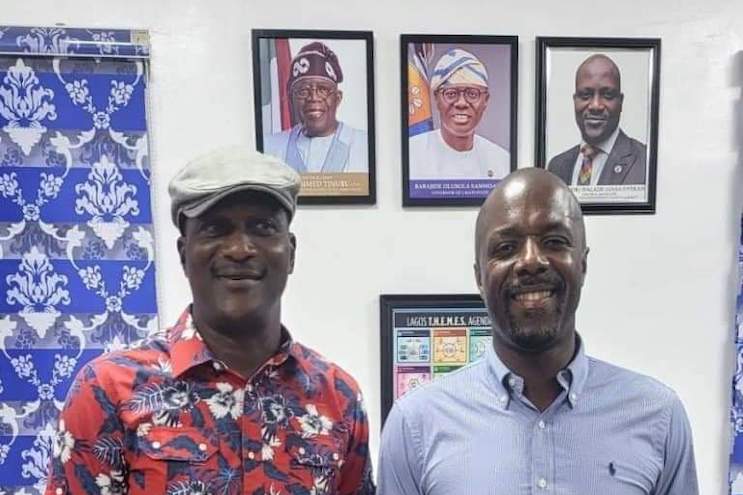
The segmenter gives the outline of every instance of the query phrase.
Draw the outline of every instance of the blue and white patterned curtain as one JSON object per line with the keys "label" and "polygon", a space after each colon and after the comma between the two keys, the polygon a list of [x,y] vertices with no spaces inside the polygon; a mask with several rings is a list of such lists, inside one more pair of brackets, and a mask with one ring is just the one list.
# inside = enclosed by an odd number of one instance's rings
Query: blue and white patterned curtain
{"label": "blue and white patterned curtain", "polygon": [[56,446],[56,419],[74,375],[84,363],[105,351],[120,348],[140,339],[157,326],[152,218],[150,203],[150,175],[146,117],[147,33],[138,31],[0,27],[0,494],[30,495],[44,490],[48,460]]}
{"label": "blue and white patterned curtain", "polygon": [[738,293],[736,301],[736,323],[735,327],[736,343],[736,370],[733,382],[733,391],[731,417],[732,427],[732,443],[730,463],[730,494],[735,495],[743,495],[743,217],[741,223],[741,236],[738,254]]}

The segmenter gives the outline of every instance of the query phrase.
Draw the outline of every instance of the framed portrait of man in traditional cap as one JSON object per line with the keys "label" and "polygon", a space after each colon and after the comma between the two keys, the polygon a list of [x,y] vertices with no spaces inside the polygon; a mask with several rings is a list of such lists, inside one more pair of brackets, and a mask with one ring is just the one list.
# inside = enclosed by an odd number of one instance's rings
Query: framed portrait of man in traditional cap
{"label": "framed portrait of man in traditional cap", "polygon": [[618,38],[569,38],[539,37],[537,41],[536,165],[547,169],[564,180],[578,198],[585,214],[651,214],[655,212],[656,190],[660,57],[660,39]]}
{"label": "framed portrait of man in traditional cap", "polygon": [[375,154],[373,66],[373,34],[365,31],[252,30],[252,37],[256,136],[256,145],[259,151],[278,157],[300,173],[302,181],[299,197],[299,204],[374,204],[376,199],[375,182]]}
{"label": "framed portrait of man in traditional cap", "polygon": [[518,38],[513,36],[429,35],[403,34],[401,38],[401,98],[403,186],[403,206],[476,206],[481,204],[491,189],[517,166],[517,111]]}

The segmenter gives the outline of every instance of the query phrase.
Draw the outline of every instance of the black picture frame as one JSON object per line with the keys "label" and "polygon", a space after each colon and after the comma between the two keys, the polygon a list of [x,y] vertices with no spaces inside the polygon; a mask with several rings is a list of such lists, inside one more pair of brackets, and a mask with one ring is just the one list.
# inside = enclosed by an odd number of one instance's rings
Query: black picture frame
{"label": "black picture frame", "polygon": [[[661,42],[660,38],[610,38],[536,37],[536,92],[535,165],[554,172],[566,181],[579,199],[583,212],[587,214],[655,214],[656,200]],[[577,70],[588,58],[595,55],[608,57],[620,73],[621,96],[616,137],[601,138],[609,131],[601,129],[603,121],[607,121],[611,127],[612,110],[604,110],[601,103],[592,104],[594,111],[585,106],[582,112],[593,112],[593,124],[583,123],[583,132],[579,128],[578,106],[581,102],[576,92]],[[589,131],[598,135],[590,138],[599,141],[599,147],[609,147],[601,172],[597,172],[591,183],[583,186],[577,185],[579,171],[579,150],[587,141],[581,136]],[[587,102],[590,94],[598,94],[587,88],[582,99]]]}
{"label": "black picture frame", "polygon": [[[335,105],[339,114],[346,109],[346,115],[353,119],[353,125],[345,121],[342,115],[338,118],[346,132],[341,133],[339,126],[328,149],[327,159],[336,143],[341,142],[340,154],[334,156],[345,156],[343,170],[327,172],[323,170],[310,172],[300,170],[302,177],[302,185],[297,202],[302,205],[372,205],[376,203],[375,116],[373,31],[352,31],[253,29],[251,33],[254,89],[254,106],[256,147],[259,151],[274,154],[293,166],[293,161],[287,158],[291,131],[296,126],[303,126],[301,112],[294,108],[293,101],[285,84],[288,74],[286,70],[301,48],[291,49],[293,42],[306,45],[312,42],[319,41],[337,52],[339,47],[358,56],[348,57],[346,67],[356,67],[359,61],[364,61],[365,69],[363,76],[343,69],[344,60],[336,53],[345,80],[338,82],[338,93],[342,93],[342,99]],[[268,75],[271,84],[264,84],[267,70],[272,70],[265,60],[271,53],[276,54],[276,74]],[[352,95],[356,95],[358,101],[365,94],[365,103],[352,100]],[[363,42],[363,49],[355,49],[355,42]],[[363,150],[364,133],[366,138],[366,154]],[[275,132],[269,132],[265,129],[269,124]],[[287,49],[291,52],[288,61],[286,55]],[[275,109],[276,97],[280,108]],[[282,146],[285,138],[287,142],[286,149]],[[264,114],[273,117],[264,119]],[[305,134],[299,131],[296,136]],[[317,94],[314,89],[310,94]]]}
{"label": "black picture frame", "polygon": [[[423,377],[427,368],[430,380],[439,372],[443,374],[480,358],[491,344],[490,318],[479,294],[390,295],[384,293],[380,298],[381,423],[385,421],[397,394],[405,393],[398,389],[398,384],[405,383],[402,375],[416,378],[416,367]],[[455,350],[451,355],[444,353],[444,359],[437,355],[437,346],[453,345]],[[406,357],[400,358],[400,348],[406,349],[415,344],[419,351],[406,352]],[[429,340],[428,359],[424,357],[426,332]],[[466,339],[463,358],[459,348],[463,334]],[[460,317],[465,319],[429,319],[443,316]],[[414,353],[418,352],[419,359],[415,360]],[[463,317],[469,314],[473,319]]]}
{"label": "black picture frame", "polygon": [[[496,182],[517,168],[518,36],[407,34],[402,34],[400,38],[401,108],[402,203],[404,207],[480,206]],[[488,88],[486,106],[474,124],[475,141],[467,158],[448,145],[441,128],[436,96],[431,93],[432,74],[437,63],[448,50],[459,48],[471,53],[486,67]],[[449,160],[442,157],[441,162],[431,161],[430,156],[441,156],[436,150],[452,153],[459,160]],[[448,172],[440,172],[441,167],[463,164],[464,168],[450,168]],[[411,67],[414,82],[409,75],[409,63]],[[431,118],[426,118],[426,104]],[[464,170],[473,172],[460,175]],[[464,97],[460,91],[458,101]],[[476,104],[471,106],[476,113]]]}

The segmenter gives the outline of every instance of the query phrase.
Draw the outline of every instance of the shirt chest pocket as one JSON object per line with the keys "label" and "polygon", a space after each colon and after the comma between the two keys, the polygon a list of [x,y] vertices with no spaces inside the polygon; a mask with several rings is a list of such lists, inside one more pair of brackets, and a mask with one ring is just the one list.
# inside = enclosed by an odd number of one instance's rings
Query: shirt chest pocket
{"label": "shirt chest pocket", "polygon": [[130,462],[130,486],[133,484],[144,490],[154,493],[167,493],[170,488],[200,488],[192,485],[201,483],[205,471],[210,469],[209,465],[218,450],[218,439],[213,438],[194,428],[162,427],[152,427],[145,435],[136,437],[136,454]]}
{"label": "shirt chest pocket", "polygon": [[631,495],[638,494],[649,495],[653,493],[654,487],[656,477],[641,466],[637,466],[625,461],[611,461],[608,466],[609,475],[615,482],[616,490],[612,491],[606,495]]}
{"label": "shirt chest pocket", "polygon": [[340,470],[344,462],[344,450],[339,440],[331,436],[321,435],[310,438],[303,438],[298,435],[288,435],[284,447],[286,472],[290,481],[287,487],[297,484],[313,493],[320,495],[337,493],[340,476]]}

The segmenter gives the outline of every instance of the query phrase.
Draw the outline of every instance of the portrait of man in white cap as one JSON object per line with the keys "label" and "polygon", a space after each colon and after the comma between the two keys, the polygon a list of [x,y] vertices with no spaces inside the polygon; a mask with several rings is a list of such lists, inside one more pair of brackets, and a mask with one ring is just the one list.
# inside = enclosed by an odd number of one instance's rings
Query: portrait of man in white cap
{"label": "portrait of man in white cap", "polygon": [[339,120],[337,116],[338,109],[343,100],[343,91],[339,86],[345,78],[337,54],[323,42],[314,41],[301,48],[291,61],[287,89],[292,113],[297,123],[285,131],[264,136],[264,152],[282,159],[300,173],[368,172],[368,133]]}
{"label": "portrait of man in white cap", "polygon": [[411,179],[501,179],[510,172],[510,155],[509,151],[476,132],[490,101],[488,74],[485,64],[473,54],[461,48],[452,48],[439,58],[430,77],[430,89],[440,120],[440,127],[409,138],[409,170]]}

